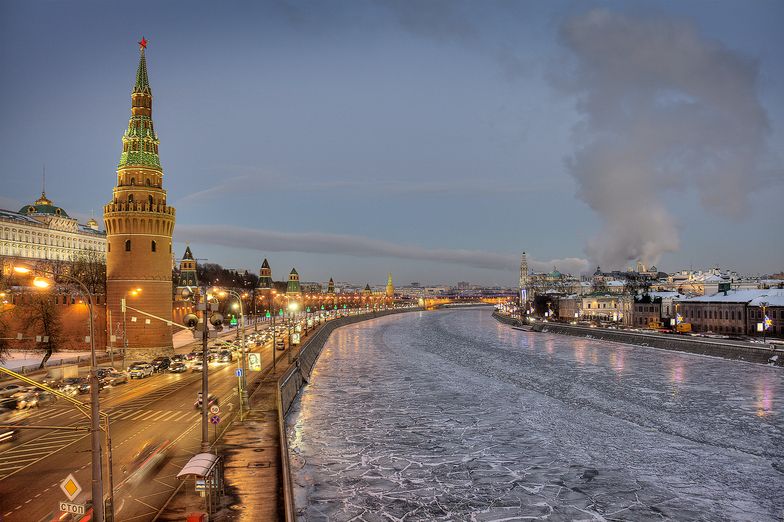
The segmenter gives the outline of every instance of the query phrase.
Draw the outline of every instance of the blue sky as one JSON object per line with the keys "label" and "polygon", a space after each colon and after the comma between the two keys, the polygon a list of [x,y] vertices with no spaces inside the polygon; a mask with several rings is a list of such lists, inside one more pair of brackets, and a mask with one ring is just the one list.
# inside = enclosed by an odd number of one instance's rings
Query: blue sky
{"label": "blue sky", "polygon": [[[189,242],[196,256],[227,266],[256,270],[266,256],[279,280],[295,265],[305,281],[334,279],[383,284],[390,270],[398,283],[471,281],[514,285],[520,251],[526,250],[542,270],[555,263],[564,272],[601,264],[622,267],[640,256],[666,270],[719,265],[749,272],[775,272],[784,269],[784,242],[779,241],[784,172],[781,166],[784,72],[782,60],[784,5],[779,2],[445,2],[60,2],[3,1],[0,5],[0,63],[3,71],[0,140],[3,162],[0,207],[15,208],[36,198],[43,163],[47,171],[47,195],[72,214],[86,219],[110,199],[125,126],[141,34],[149,40],[147,58],[168,201],[177,208],[176,251]],[[656,106],[643,110],[652,93],[678,109],[670,119]],[[652,132],[638,121],[658,121],[650,150],[638,151]],[[608,185],[603,175],[622,164],[622,183]],[[637,56],[650,57],[650,64],[630,63],[629,34]],[[701,116],[684,121],[679,102]],[[619,108],[624,118],[604,118]],[[695,52],[681,52],[679,45],[691,45]]]}

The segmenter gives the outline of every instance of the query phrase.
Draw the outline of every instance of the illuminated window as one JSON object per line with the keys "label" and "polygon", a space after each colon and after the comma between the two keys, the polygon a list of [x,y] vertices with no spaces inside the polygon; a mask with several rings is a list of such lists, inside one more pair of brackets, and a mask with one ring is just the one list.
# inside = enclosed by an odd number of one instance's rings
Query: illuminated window
{"label": "illuminated window", "polygon": [[131,250],[131,240],[126,240],[125,243],[125,250],[126,252],[130,252]]}

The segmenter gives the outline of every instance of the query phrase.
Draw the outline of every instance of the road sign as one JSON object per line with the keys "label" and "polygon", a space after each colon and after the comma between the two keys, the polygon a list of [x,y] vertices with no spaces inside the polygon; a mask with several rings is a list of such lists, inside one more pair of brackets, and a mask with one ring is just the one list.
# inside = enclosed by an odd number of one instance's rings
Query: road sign
{"label": "road sign", "polygon": [[64,481],[60,483],[60,488],[66,495],[71,502],[82,492],[82,488],[76,480],[72,474],[69,474]]}
{"label": "road sign", "polygon": [[209,409],[210,413],[211,413],[214,415],[216,415],[220,413],[220,407],[217,405],[213,404]]}
{"label": "road sign", "polygon": [[261,355],[257,353],[248,353],[248,365],[250,370],[255,371],[261,371]]}
{"label": "road sign", "polygon": [[235,370],[235,376],[240,377],[242,377],[242,370],[243,369],[239,368]]}
{"label": "road sign", "polygon": [[220,421],[220,417],[216,415],[214,415],[210,418],[210,422],[215,425],[217,425]]}
{"label": "road sign", "polygon": [[60,511],[73,514],[84,515],[86,511],[84,504],[77,504],[65,501],[61,501],[59,504],[59,509]]}

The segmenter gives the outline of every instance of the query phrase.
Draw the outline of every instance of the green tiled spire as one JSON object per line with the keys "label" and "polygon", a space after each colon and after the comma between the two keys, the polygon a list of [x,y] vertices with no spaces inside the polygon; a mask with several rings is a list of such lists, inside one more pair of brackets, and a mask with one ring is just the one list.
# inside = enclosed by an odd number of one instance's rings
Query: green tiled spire
{"label": "green tiled spire", "polygon": [[144,47],[140,51],[140,58],[137,70],[135,86],[133,92],[136,93],[140,93],[151,94],[151,90],[149,84]]}
{"label": "green tiled spire", "polygon": [[140,50],[140,56],[135,83],[132,93],[132,115],[129,121],[128,127],[123,136],[123,149],[118,168],[136,166],[162,170],[158,153],[159,141],[155,132],[152,117],[152,96],[148,77],[144,46]]}

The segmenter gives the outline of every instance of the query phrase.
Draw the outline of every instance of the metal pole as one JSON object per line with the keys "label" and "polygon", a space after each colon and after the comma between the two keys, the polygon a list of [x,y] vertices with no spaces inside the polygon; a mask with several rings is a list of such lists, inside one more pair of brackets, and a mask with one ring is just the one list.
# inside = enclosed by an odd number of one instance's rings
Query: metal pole
{"label": "metal pole", "polygon": [[92,476],[91,483],[94,517],[95,522],[104,522],[104,508],[102,474],[101,440],[100,431],[99,384],[96,369],[97,364],[95,348],[93,304],[92,296],[83,283],[79,280],[71,276],[63,276],[77,283],[83,299],[87,301],[89,309],[90,321],[91,367],[90,383],[91,407],[91,438]]}
{"label": "metal pole", "polygon": [[114,512],[115,508],[114,501],[114,495],[113,472],[112,468],[113,464],[112,451],[112,447],[110,431],[110,420],[108,415],[105,415],[106,431],[107,447],[108,469],[110,492],[109,490],[110,517],[109,517],[112,522],[115,520]]}
{"label": "metal pole", "polygon": [[124,306],[123,308],[123,343],[122,366],[121,370],[126,371],[126,356],[128,345],[127,326],[126,315],[126,311]]}
{"label": "metal pole", "polygon": [[272,347],[273,363],[273,375],[276,370],[276,353],[277,349],[276,344],[276,337],[275,320],[276,312],[277,311],[273,310],[272,319],[273,343]]}
{"label": "metal pole", "polygon": [[207,405],[209,401],[208,368],[208,357],[209,353],[208,346],[208,332],[209,316],[208,311],[209,305],[207,297],[207,287],[205,285],[201,299],[204,308],[202,314],[203,321],[202,344],[202,358],[203,362],[202,375],[202,413],[201,417],[202,425],[202,430],[201,451],[205,453],[209,451],[210,444],[209,441],[208,409]]}
{"label": "metal pole", "polygon": [[113,369],[114,367],[114,344],[111,339],[113,334],[112,325],[111,310],[106,305],[107,317],[107,322],[109,326],[109,330],[108,335],[109,333],[110,357],[110,364]]}

